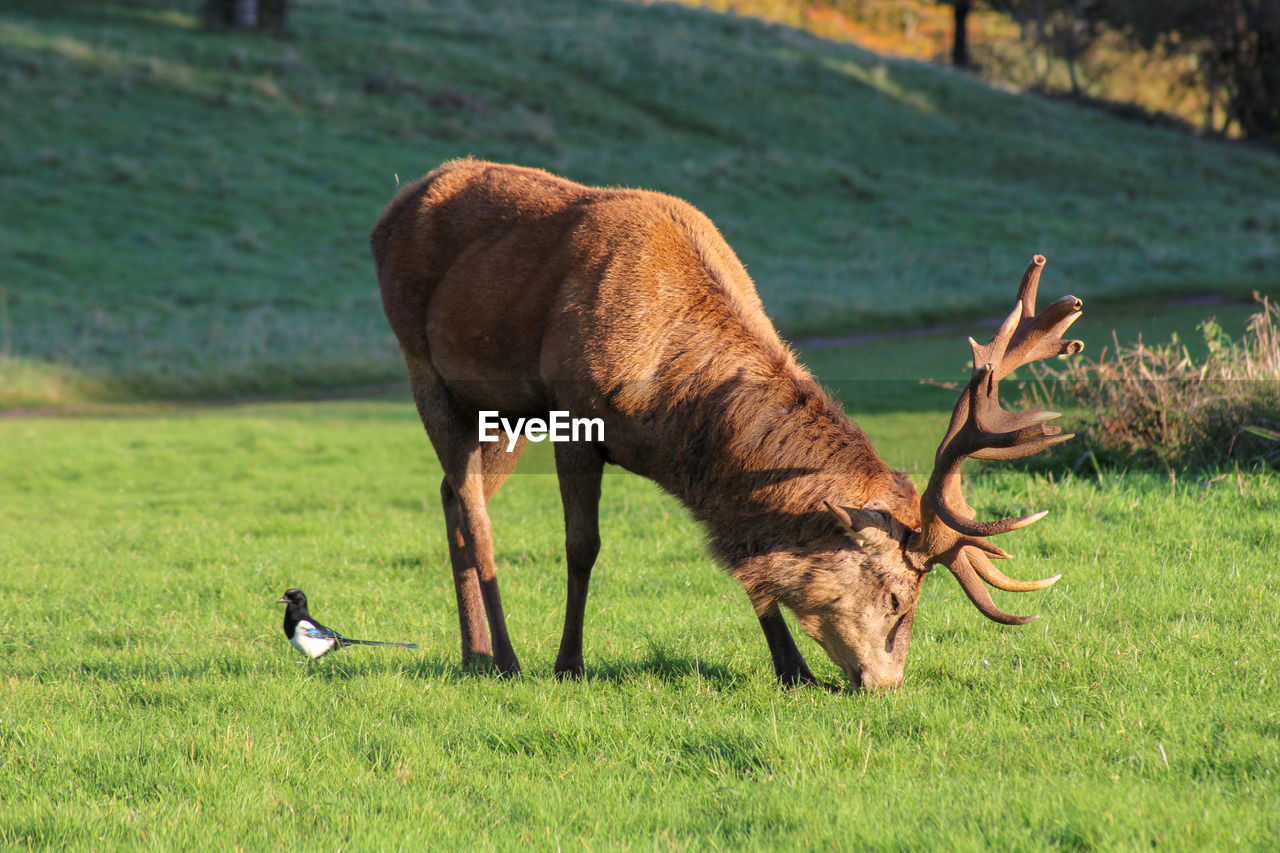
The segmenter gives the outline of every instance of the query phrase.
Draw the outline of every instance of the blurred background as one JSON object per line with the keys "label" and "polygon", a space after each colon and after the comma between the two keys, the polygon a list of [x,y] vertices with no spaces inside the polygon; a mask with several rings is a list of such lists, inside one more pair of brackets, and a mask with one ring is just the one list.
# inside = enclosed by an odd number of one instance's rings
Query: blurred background
{"label": "blurred background", "polygon": [[367,230],[396,189],[448,159],[468,155],[541,167],[583,182],[659,189],[687,199],[712,217],[754,276],[770,316],[827,381],[963,376],[967,336],[1004,310],[1032,253],[1047,254],[1046,296],[1071,292],[1085,299],[1090,340],[1166,339],[1175,330],[1202,350],[1196,326],[1212,313],[1230,336],[1243,330],[1252,290],[1275,292],[1280,226],[1280,159],[1277,155],[1280,12],[1261,0],[1203,3],[1124,0],[1055,0],[936,3],[925,0],[744,0],[677,3],[486,0],[137,0],[9,0],[0,15],[0,409],[61,409],[126,401],[402,393],[402,363],[381,313],[367,242]]}

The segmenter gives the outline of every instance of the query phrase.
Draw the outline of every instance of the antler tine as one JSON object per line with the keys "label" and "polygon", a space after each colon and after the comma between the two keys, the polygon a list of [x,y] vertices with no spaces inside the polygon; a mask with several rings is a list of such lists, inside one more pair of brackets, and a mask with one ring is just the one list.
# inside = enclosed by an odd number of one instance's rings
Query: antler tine
{"label": "antler tine", "polygon": [[[992,522],[981,522],[960,515],[955,511],[963,506],[969,515],[973,513],[964,502],[960,487],[960,474],[962,462],[969,457],[1010,459],[1032,454],[1069,438],[1071,434],[1062,435],[1060,428],[1043,423],[1058,416],[1056,412],[1041,410],[1019,413],[1006,412],[999,406],[998,389],[991,365],[987,364],[977,369],[954,411],[951,425],[935,456],[935,468],[922,500],[948,528],[972,536],[990,536],[1027,526],[1043,517],[1044,513]],[[998,334],[991,346],[999,345],[1002,335]]]}
{"label": "antler tine", "polygon": [[1005,591],[1018,592],[1036,591],[1050,587],[1061,578],[1061,574],[1055,574],[1047,578],[1030,581],[1026,581],[1012,578],[1002,573],[983,552],[974,548],[969,548],[965,555],[976,572],[984,581],[992,586]]}
{"label": "antler tine", "polygon": [[1028,525],[1043,517],[1044,512],[996,522],[981,522],[958,515],[952,507],[958,505],[960,468],[964,458],[1012,459],[1034,454],[1073,437],[1046,423],[1060,415],[1047,409],[1010,413],[999,405],[998,380],[1019,365],[1065,352],[1078,352],[1084,345],[1079,341],[1064,341],[1060,335],[1080,316],[1081,300],[1070,296],[1061,298],[1038,315],[1034,313],[1036,295],[1045,257],[1036,254],[1023,276],[1016,304],[988,345],[979,345],[970,337],[975,372],[964,394],[958,399],[946,436],[936,452],[934,472],[924,497],[943,524],[965,534],[977,536],[995,535]]}
{"label": "antler tine", "polygon": [[1044,255],[1036,254],[1024,273],[1020,283],[1017,298],[1022,308],[1022,316],[1029,319],[1035,315],[1035,305],[1041,273],[1046,262]]}
{"label": "antler tine", "polygon": [[948,429],[935,455],[935,466],[921,500],[922,526],[911,547],[923,564],[940,563],[947,565],[977,608],[990,619],[1007,624],[1023,624],[1037,617],[1010,616],[995,606],[983,582],[1004,590],[1020,592],[1043,589],[1057,581],[1059,575],[1036,581],[1015,580],[998,571],[988,557],[1007,558],[1007,553],[981,538],[1024,527],[1046,516],[1045,511],[999,521],[979,522],[961,495],[961,466],[966,458],[1013,459],[1037,453],[1073,436],[1046,422],[1060,415],[1048,409],[1009,413],[1000,406],[998,381],[1023,364],[1062,354],[1078,353],[1084,344],[1062,336],[1081,314],[1082,301],[1072,296],[1062,297],[1037,315],[1035,305],[1044,256],[1036,255],[1022,277],[1016,305],[988,344],[980,345],[970,338],[975,370],[966,389],[957,401]]}
{"label": "antler tine", "polygon": [[1039,614],[1024,616],[1014,616],[1005,612],[995,605],[987,589],[983,584],[970,560],[970,555],[967,549],[959,552],[956,559],[948,566],[971,601],[983,615],[996,622],[1009,625],[1019,625],[1026,624],[1037,619]]}
{"label": "antler tine", "polygon": [[1018,293],[1018,306],[1014,309],[1020,316],[1010,339],[1001,350],[999,359],[991,359],[989,354],[983,353],[982,364],[989,360],[997,365],[995,377],[997,381],[1024,364],[1058,355],[1079,353],[1083,348],[1083,342],[1076,340],[1065,340],[1061,337],[1080,315],[1083,303],[1074,296],[1065,296],[1053,303],[1037,315],[1035,309],[1040,274],[1046,262],[1044,256],[1036,254],[1023,276]]}
{"label": "antler tine", "polygon": [[1014,369],[1025,364],[1059,355],[1079,353],[1083,348],[1083,342],[1078,340],[1063,340],[1062,335],[1081,316],[1082,302],[1074,296],[1065,296],[1048,306],[1031,322],[1021,324],[1009,346],[997,379],[1002,378]]}
{"label": "antler tine", "polygon": [[1025,581],[1009,577],[996,568],[989,558],[1008,559],[1012,556],[987,540],[972,536],[960,536],[950,552],[941,558],[942,562],[949,564],[963,554],[970,566],[982,580],[996,588],[1013,592],[1022,592],[1039,590],[1051,586],[1061,578],[1060,573],[1040,580]]}

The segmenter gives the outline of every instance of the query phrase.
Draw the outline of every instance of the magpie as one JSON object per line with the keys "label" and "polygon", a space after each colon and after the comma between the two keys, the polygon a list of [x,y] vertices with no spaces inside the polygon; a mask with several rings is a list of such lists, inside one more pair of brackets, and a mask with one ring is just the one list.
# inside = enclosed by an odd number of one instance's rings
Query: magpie
{"label": "magpie", "polygon": [[313,660],[322,657],[335,649],[351,645],[396,646],[417,650],[418,645],[413,643],[389,642],[350,639],[320,623],[311,616],[308,610],[306,596],[300,588],[290,588],[276,603],[286,605],[283,627],[285,635],[296,649]]}

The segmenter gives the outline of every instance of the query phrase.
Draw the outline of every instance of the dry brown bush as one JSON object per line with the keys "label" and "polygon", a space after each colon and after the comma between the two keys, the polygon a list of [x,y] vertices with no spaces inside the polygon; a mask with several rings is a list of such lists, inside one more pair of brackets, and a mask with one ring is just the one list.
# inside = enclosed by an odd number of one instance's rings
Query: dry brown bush
{"label": "dry brown bush", "polygon": [[1096,361],[1069,363],[1065,367],[1039,366],[1034,380],[1023,388],[1028,403],[1071,411],[1076,422],[1068,426],[1080,439],[1065,445],[1057,460],[1073,459],[1179,468],[1261,463],[1280,468],[1280,307],[1255,293],[1260,310],[1251,317],[1243,337],[1232,341],[1213,318],[1200,325],[1209,353],[1199,364],[1179,340],[1156,346],[1115,344]]}

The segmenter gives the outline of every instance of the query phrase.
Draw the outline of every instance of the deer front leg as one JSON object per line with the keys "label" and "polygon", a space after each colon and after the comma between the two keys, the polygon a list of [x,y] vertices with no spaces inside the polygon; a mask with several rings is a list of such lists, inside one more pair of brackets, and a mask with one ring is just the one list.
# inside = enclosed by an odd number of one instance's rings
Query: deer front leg
{"label": "deer front leg", "polygon": [[817,683],[804,658],[795,643],[777,604],[773,604],[763,613],[758,616],[767,641],[777,677],[781,683],[787,686],[794,686],[801,683],[810,684]]}
{"label": "deer front leg", "polygon": [[585,444],[559,443],[555,445],[555,460],[565,519],[567,570],[567,599],[562,639],[554,670],[558,678],[581,678],[584,670],[582,649],[584,615],[590,575],[599,550],[598,511],[604,460],[594,446]]}

